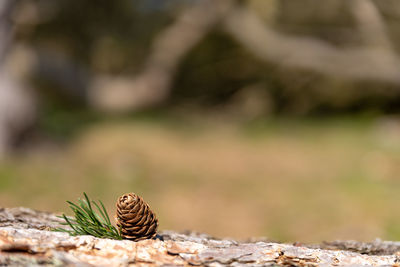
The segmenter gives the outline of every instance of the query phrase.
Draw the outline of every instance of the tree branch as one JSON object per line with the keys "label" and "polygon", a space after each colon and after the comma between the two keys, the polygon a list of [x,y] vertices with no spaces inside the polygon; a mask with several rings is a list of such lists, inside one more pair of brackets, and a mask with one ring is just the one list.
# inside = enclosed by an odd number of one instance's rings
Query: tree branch
{"label": "tree branch", "polygon": [[253,11],[243,8],[237,8],[227,16],[224,24],[227,31],[245,47],[256,56],[266,61],[275,63],[284,66],[303,68],[319,72],[324,74],[341,76],[361,80],[379,80],[396,84],[400,84],[400,59],[390,51],[384,49],[363,47],[351,48],[338,48],[326,42],[306,37],[295,37],[275,32],[262,22]]}
{"label": "tree branch", "polygon": [[211,0],[204,0],[183,11],[176,21],[159,34],[153,43],[152,51],[142,71],[134,77],[98,77],[93,84],[89,91],[89,99],[93,106],[103,109],[115,111],[137,109],[150,106],[163,101],[169,93],[172,80],[180,63],[185,55],[220,21],[235,1],[225,0],[220,0],[216,2]]}

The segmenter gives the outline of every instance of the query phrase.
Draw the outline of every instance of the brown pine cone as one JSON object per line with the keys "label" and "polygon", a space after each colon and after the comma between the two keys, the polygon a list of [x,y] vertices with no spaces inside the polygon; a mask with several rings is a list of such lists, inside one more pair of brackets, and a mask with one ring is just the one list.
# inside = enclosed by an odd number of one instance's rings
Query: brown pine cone
{"label": "brown pine cone", "polygon": [[141,197],[133,193],[128,193],[121,196],[118,200],[116,206],[117,206],[116,223],[121,235],[125,238],[130,240],[137,241],[145,239],[155,238],[156,234],[158,225],[158,221],[154,213],[150,209],[147,203],[143,201]]}

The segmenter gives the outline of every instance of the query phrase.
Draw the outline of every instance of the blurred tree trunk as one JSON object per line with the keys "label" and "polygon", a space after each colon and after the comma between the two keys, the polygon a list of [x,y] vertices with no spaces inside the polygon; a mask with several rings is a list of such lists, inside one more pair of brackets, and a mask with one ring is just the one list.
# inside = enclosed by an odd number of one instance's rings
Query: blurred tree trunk
{"label": "blurred tree trunk", "polygon": [[0,3],[0,158],[4,157],[10,149],[15,141],[17,136],[31,124],[35,116],[35,112],[33,100],[31,93],[27,91],[27,89],[13,74],[7,67],[7,56],[9,52],[13,37],[13,26],[11,18],[16,1],[10,0],[2,0]]}
{"label": "blurred tree trunk", "polygon": [[12,27],[9,16],[15,4],[14,1],[8,0],[4,0],[0,2],[0,65],[3,66],[4,64],[6,53],[10,44],[12,37]]}

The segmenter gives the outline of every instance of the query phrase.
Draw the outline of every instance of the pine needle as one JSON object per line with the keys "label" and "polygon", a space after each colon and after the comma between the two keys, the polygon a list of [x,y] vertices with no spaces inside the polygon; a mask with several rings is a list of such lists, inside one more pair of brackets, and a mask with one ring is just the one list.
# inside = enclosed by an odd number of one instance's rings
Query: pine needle
{"label": "pine needle", "polygon": [[[85,199],[78,199],[78,203],[76,204],[70,201],[66,201],[74,214],[74,219],[68,217],[64,214],[58,217],[63,219],[66,221],[61,223],[63,225],[67,225],[72,229],[57,228],[53,231],[66,232],[73,236],[82,235],[90,235],[101,238],[105,238],[116,239],[120,240],[123,239],[116,227],[112,225],[109,217],[103,204],[99,199],[99,204],[95,202],[90,200],[86,193],[83,193]],[[93,208],[93,205],[97,210],[96,212]]]}

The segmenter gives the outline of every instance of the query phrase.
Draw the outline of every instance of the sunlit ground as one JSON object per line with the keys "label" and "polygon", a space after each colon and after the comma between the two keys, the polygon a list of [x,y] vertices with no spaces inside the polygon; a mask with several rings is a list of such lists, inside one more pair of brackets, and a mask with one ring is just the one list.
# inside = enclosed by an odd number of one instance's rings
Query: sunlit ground
{"label": "sunlit ground", "polygon": [[377,237],[394,240],[400,239],[400,121],[392,119],[349,118],[284,120],[280,119],[247,123],[231,123],[214,120],[181,120],[165,121],[156,119],[148,120],[128,120],[116,122],[100,122],[84,129],[67,144],[54,147],[35,148],[4,161],[0,166],[0,206],[27,206],[35,209],[61,212],[69,210],[64,200],[76,200],[85,191],[94,199],[101,199],[106,205],[110,213],[114,213],[114,203],[119,195],[131,191],[142,195],[158,215],[161,229],[183,230],[188,229],[209,233],[216,236],[242,238],[257,236],[265,236],[274,240],[313,242],[338,239],[370,240]]}

